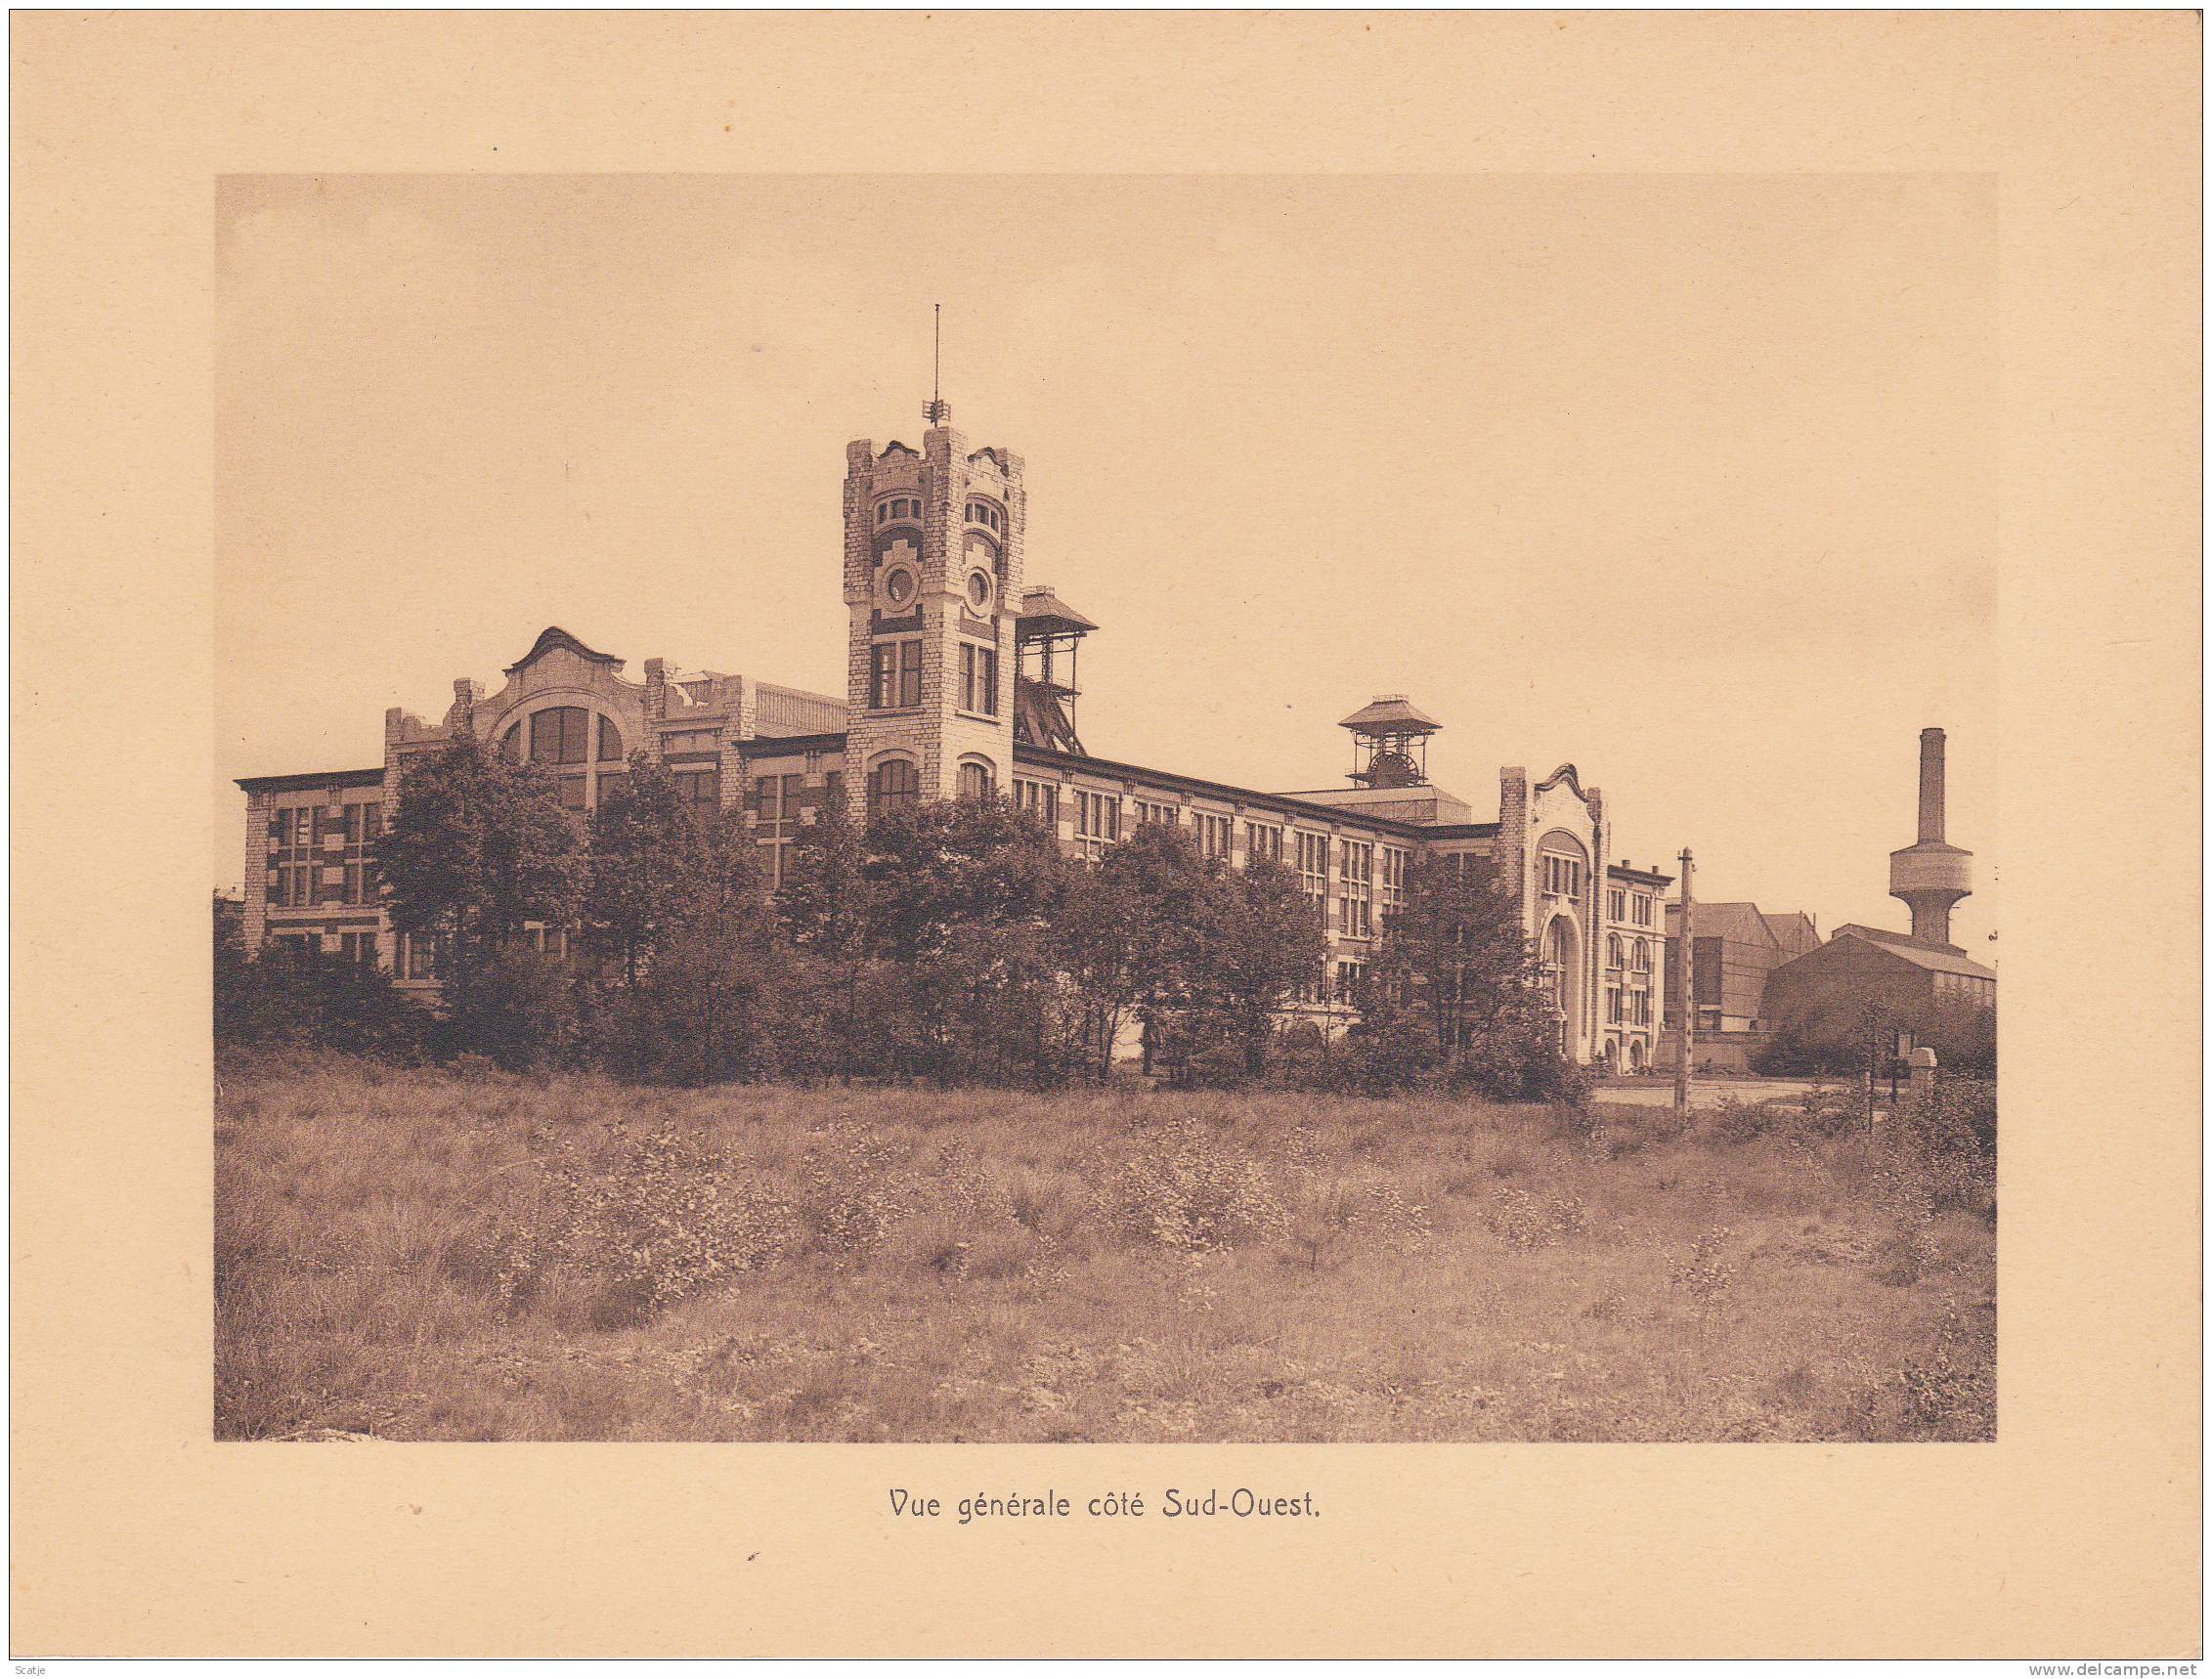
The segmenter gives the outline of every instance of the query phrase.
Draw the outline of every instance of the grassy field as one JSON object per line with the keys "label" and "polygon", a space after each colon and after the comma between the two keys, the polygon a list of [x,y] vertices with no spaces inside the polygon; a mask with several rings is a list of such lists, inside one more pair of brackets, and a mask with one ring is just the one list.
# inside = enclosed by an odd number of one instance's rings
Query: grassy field
{"label": "grassy field", "polygon": [[581,1075],[540,1082],[327,1059],[227,1063],[215,1102],[215,1428],[226,1439],[933,1441],[1792,1441],[1989,1439],[1994,1435],[1994,1214],[1903,1163],[1898,1147],[1791,1125],[1741,1141],[1742,1114],[1706,1117],[1678,1136],[1666,1109],[1597,1106],[1587,1118],[1450,1099],[1376,1102],[1272,1095],[629,1089]]}

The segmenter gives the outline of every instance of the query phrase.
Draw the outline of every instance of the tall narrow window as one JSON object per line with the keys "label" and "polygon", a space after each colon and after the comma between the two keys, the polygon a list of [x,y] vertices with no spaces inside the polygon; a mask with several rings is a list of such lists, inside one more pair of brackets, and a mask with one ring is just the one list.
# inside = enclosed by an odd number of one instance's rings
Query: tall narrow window
{"label": "tall narrow window", "polygon": [[1371,935],[1371,902],[1373,846],[1371,842],[1346,840],[1341,847],[1341,905],[1340,929],[1348,937],[1366,938]]}
{"label": "tall narrow window", "polygon": [[919,801],[919,774],[913,763],[901,759],[886,759],[874,767],[870,774],[869,799],[871,810],[878,812],[914,807]]}
{"label": "tall narrow window", "polygon": [[1380,869],[1380,885],[1379,900],[1380,912],[1386,930],[1391,918],[1405,907],[1405,875],[1408,853],[1400,847],[1382,846],[1379,851]]}
{"label": "tall narrow window", "polygon": [[1036,819],[1048,828],[1057,827],[1060,790],[1058,785],[1018,778],[1016,782],[1017,804],[1023,813]]}
{"label": "tall narrow window", "polygon": [[922,643],[918,640],[876,642],[872,647],[871,689],[871,707],[878,710],[915,707],[921,704]]}
{"label": "tall narrow window", "polygon": [[1073,794],[1074,807],[1074,831],[1078,849],[1085,858],[1095,861],[1103,856],[1106,848],[1120,838],[1120,801],[1114,794],[1075,790]]}
{"label": "tall narrow window", "polygon": [[971,642],[962,642],[960,649],[960,705],[964,710],[996,716],[998,704],[997,654],[995,649]]}
{"label": "tall narrow window", "polygon": [[346,804],[344,820],[344,901],[350,904],[361,904],[372,900],[375,895],[373,848],[380,834],[381,801],[362,801]]}
{"label": "tall narrow window", "polygon": [[1296,856],[1301,887],[1307,897],[1325,918],[1329,842],[1326,836],[1301,832],[1296,835]]}
{"label": "tall narrow window", "polygon": [[702,814],[711,814],[718,810],[720,805],[719,769],[716,765],[674,769],[672,778],[680,801]]}
{"label": "tall narrow window", "polygon": [[278,874],[270,892],[270,902],[277,907],[305,907],[313,902],[316,861],[315,840],[315,806],[294,806],[278,809],[272,823],[272,861]]}
{"label": "tall narrow window", "polygon": [[624,755],[624,742],[619,728],[612,718],[602,715],[597,718],[598,743],[597,759],[602,763],[622,761]]}
{"label": "tall narrow window", "polygon": [[757,777],[755,806],[757,842],[764,848],[763,871],[771,889],[780,889],[786,878],[790,846],[797,839],[801,824],[804,778],[802,774],[789,773]]}
{"label": "tall narrow window", "polygon": [[993,791],[992,773],[988,766],[979,763],[968,762],[960,765],[958,788],[960,797],[967,800],[981,801],[991,797]]}

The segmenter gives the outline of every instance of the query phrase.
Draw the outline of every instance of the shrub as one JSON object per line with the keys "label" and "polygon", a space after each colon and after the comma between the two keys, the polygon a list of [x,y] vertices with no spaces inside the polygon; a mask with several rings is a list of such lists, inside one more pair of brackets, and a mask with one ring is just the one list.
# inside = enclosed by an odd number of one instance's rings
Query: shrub
{"label": "shrub", "polygon": [[428,1058],[437,1048],[438,1030],[435,1018],[397,990],[390,975],[375,964],[300,951],[282,943],[266,948],[256,961],[247,962],[234,944],[216,949],[213,1024],[218,1043],[233,1047],[284,1047],[323,1049],[412,1065]]}
{"label": "shrub", "polygon": [[804,1233],[794,1209],[760,1183],[681,1140],[672,1123],[636,1136],[618,1120],[606,1130],[613,1147],[596,1158],[586,1158],[572,1141],[541,1133],[541,1203],[527,1223],[509,1222],[480,1228],[450,1263],[469,1280],[485,1280],[510,1305],[536,1295],[556,1270],[587,1283],[586,1312],[593,1328],[644,1321],[674,1302],[776,1264],[799,1246]]}
{"label": "shrub", "polygon": [[1993,1220],[1995,1213],[1995,1187],[1997,1111],[1995,1083],[1955,1077],[1938,1080],[1932,1099],[1907,1103],[1892,1121],[1893,1145],[1916,1170],[1936,1208],[1948,1207]]}
{"label": "shrub", "polygon": [[515,946],[493,951],[484,958],[454,1013],[455,1026],[460,1045],[509,1071],[533,1071],[569,1063],[578,1048],[580,1023],[574,969],[559,960],[525,947]]}
{"label": "shrub", "polygon": [[1172,1249],[1204,1250],[1231,1247],[1272,1236],[1288,1227],[1288,1213],[1257,1162],[1234,1151],[1196,1122],[1185,1118],[1164,1130],[1120,1168],[1107,1186],[1104,1210],[1110,1224],[1125,1237]]}
{"label": "shrub", "polygon": [[1745,1101],[1733,1097],[1725,1097],[1707,1110],[1705,1124],[1708,1135],[1716,1142],[1732,1145],[1747,1142],[1765,1135],[1774,1124],[1775,1116],[1765,1103]]}
{"label": "shrub", "polygon": [[1495,1188],[1484,1216],[1484,1224],[1508,1246],[1528,1250],[1544,1248],[1583,1231],[1588,1224],[1584,1204],[1579,1196],[1563,1192],[1540,1194],[1511,1184]]}

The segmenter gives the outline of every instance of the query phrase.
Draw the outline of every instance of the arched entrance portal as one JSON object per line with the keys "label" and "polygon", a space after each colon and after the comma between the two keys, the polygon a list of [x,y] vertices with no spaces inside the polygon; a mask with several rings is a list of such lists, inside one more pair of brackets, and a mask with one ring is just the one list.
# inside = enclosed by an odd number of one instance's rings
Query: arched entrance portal
{"label": "arched entrance portal", "polygon": [[1565,915],[1555,916],[1546,928],[1542,946],[1545,984],[1559,1017],[1559,1043],[1562,1054],[1576,1059],[1581,1041],[1579,933],[1571,919]]}
{"label": "arched entrance portal", "polygon": [[1628,1071],[1633,1074],[1642,1074],[1645,1070],[1645,1057],[1641,1040],[1630,1040],[1627,1055]]}

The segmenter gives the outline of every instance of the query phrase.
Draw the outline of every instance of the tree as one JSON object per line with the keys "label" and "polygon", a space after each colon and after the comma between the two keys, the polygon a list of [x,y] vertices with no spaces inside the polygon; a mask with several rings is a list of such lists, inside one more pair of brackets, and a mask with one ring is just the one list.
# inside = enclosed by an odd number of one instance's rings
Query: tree
{"label": "tree", "polygon": [[1385,917],[1379,967],[1388,983],[1405,986],[1406,999],[1425,1015],[1443,1059],[1454,1061],[1476,1032],[1511,1029],[1525,1012],[1536,975],[1533,957],[1513,904],[1489,859],[1415,854],[1407,860],[1402,906]]}
{"label": "tree", "polygon": [[412,763],[403,778],[394,818],[376,848],[380,877],[389,889],[386,909],[397,931],[440,940],[442,984],[448,1005],[464,1015],[472,1005],[472,984],[487,952],[515,938],[530,921],[566,927],[578,915],[586,876],[582,826],[562,807],[555,785],[541,770],[504,761],[472,736]]}
{"label": "tree", "polygon": [[1274,1038],[1276,1014],[1294,989],[1321,967],[1326,944],[1320,918],[1291,871],[1271,857],[1252,856],[1241,874],[1228,874],[1212,896],[1217,910],[1214,933],[1200,952],[1209,959],[1201,989],[1211,994],[1242,1054],[1245,1072],[1254,1078],[1266,1073],[1268,1050]]}
{"label": "tree", "polygon": [[673,861],[665,916],[660,925],[647,983],[647,997],[665,1027],[667,1042],[660,1070],[684,1083],[703,1083],[759,1077],[773,1065],[771,1016],[782,989],[774,924],[753,837],[741,811],[733,808],[683,827],[688,840]]}
{"label": "tree", "polygon": [[1164,1057],[1172,1078],[1183,1076],[1195,1039],[1198,1013],[1211,1000],[1216,946],[1229,919],[1221,897],[1229,889],[1221,864],[1202,858],[1187,831],[1167,824],[1143,823],[1100,860],[1098,870],[1112,877],[1125,900],[1129,919],[1129,974],[1134,983],[1134,1013],[1146,1030],[1148,1071],[1155,1057]]}
{"label": "tree", "polygon": [[1401,1008],[1433,1035],[1437,1056],[1453,1081],[1502,1098],[1574,1098],[1583,1083],[1558,1050],[1556,1012],[1540,984],[1540,969],[1521,927],[1517,910],[1496,870],[1487,859],[1415,855],[1407,863],[1403,906],[1385,918],[1382,947],[1371,979],[1369,1008],[1377,1012],[1366,1033],[1393,1065],[1405,1059],[1411,1020],[1395,1014]]}
{"label": "tree", "polygon": [[588,943],[613,961],[626,987],[634,990],[669,924],[679,874],[699,843],[697,813],[679,795],[672,775],[660,760],[641,751],[632,753],[623,786],[603,797],[590,826],[588,883],[585,906]]}
{"label": "tree", "polygon": [[831,803],[802,830],[787,856],[783,886],[776,896],[775,907],[782,932],[795,959],[794,979],[801,1006],[799,1016],[820,1020],[827,1029],[830,1067],[847,1083],[862,1064],[861,1000],[868,968],[876,910],[873,884],[864,868],[867,856],[863,832],[841,803]]}
{"label": "tree", "polygon": [[1053,928],[1053,954],[1075,995],[1073,1047],[1104,1085],[1110,1076],[1113,1048],[1136,1007],[1145,984],[1138,965],[1141,942],[1137,924],[1141,906],[1129,871],[1108,868],[1104,862],[1072,865]]}
{"label": "tree", "polygon": [[1016,1064],[1038,1074],[1046,1046],[1046,932],[1063,887],[1065,865],[1050,836],[999,798],[933,802],[881,814],[869,825],[861,870],[870,908],[872,953],[895,969],[895,989],[879,989],[878,1020],[899,1069],[941,1079],[1003,1075]]}

